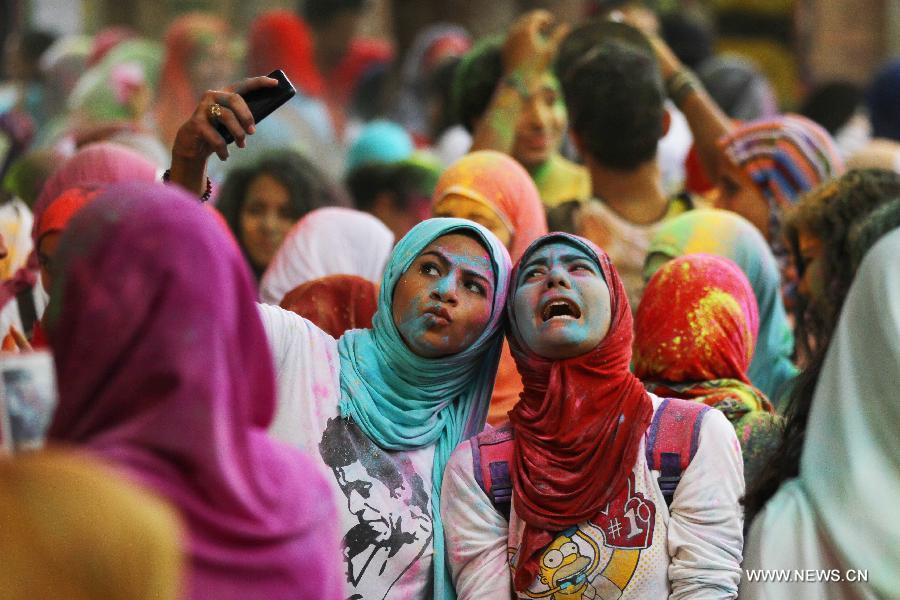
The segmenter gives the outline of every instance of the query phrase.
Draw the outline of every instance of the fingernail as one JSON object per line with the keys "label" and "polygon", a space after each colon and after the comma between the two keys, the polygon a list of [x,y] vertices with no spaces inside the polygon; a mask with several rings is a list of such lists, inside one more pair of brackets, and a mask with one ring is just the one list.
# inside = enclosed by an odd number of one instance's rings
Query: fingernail
{"label": "fingernail", "polygon": [[254,134],[256,130],[255,125],[251,124],[248,129],[248,133],[252,135],[253,134]]}

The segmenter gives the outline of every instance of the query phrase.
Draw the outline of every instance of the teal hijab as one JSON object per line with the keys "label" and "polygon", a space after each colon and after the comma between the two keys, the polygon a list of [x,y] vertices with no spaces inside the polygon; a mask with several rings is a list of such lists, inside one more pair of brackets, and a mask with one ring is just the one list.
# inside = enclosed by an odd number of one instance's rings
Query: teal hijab
{"label": "teal hijab", "polygon": [[[394,248],[384,273],[372,329],[348,331],[339,341],[341,399],[339,403],[340,415],[351,418],[380,448],[393,451],[411,450],[436,445],[433,464],[431,501],[434,526],[434,598],[442,600],[455,597],[445,558],[443,527],[440,516],[440,494],[443,472],[453,450],[459,443],[481,431],[485,423],[502,346],[505,308],[511,265],[507,250],[496,237],[480,225],[463,219],[437,218],[427,220],[414,227]],[[489,252],[495,280],[491,319],[479,338],[466,350],[446,357],[426,358],[416,355],[406,346],[392,319],[393,291],[400,278],[424,249],[439,237],[454,233],[474,234]]]}
{"label": "teal hijab", "polygon": [[753,385],[765,393],[778,408],[789,390],[790,384],[798,372],[791,360],[794,346],[794,337],[788,321],[781,295],[781,278],[777,262],[767,242],[749,221],[732,212],[714,209],[697,209],[678,216],[663,224],[651,240],[644,272],[645,279],[649,279],[665,261],[689,254],[706,253],[731,259],[740,267],[750,282],[758,303],[760,322],[758,339],[753,358],[747,373]]}

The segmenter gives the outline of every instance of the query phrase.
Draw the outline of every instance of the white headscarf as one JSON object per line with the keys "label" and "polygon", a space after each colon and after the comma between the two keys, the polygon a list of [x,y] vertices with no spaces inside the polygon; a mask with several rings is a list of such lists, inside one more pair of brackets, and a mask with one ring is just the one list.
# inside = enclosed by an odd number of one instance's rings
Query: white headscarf
{"label": "white headscarf", "polygon": [[310,212],[294,225],[261,279],[260,298],[265,303],[278,305],[286,293],[303,283],[326,276],[341,274],[359,276],[378,284],[394,242],[394,235],[380,220],[366,213],[347,208],[327,207]]}
{"label": "white headscarf", "polygon": [[880,240],[865,257],[850,289],[815,392],[805,438],[799,477],[783,485],[754,523],[745,550],[745,569],[837,569],[843,577],[847,570],[867,570],[867,583],[748,583],[746,571],[740,598],[894,598],[900,588],[900,520],[892,509],[900,495],[900,404],[896,395],[900,375],[900,228]]}

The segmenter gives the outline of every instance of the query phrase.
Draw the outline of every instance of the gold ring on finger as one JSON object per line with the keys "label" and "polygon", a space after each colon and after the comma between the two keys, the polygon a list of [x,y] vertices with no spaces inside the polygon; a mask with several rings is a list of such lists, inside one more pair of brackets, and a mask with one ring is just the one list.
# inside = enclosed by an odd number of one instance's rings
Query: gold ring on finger
{"label": "gold ring on finger", "polygon": [[208,111],[208,115],[211,121],[219,121],[222,115],[222,105],[214,103],[209,106]]}

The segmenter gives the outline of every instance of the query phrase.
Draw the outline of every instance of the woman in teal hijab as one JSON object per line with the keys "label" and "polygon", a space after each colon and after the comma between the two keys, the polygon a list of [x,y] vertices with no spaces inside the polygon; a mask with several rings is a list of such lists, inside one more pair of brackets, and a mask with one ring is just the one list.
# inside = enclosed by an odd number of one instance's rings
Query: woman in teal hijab
{"label": "woman in teal hijab", "polygon": [[342,516],[348,596],[423,598],[454,598],[454,593],[445,562],[444,539],[439,507],[443,472],[453,448],[484,428],[501,349],[510,263],[506,249],[494,235],[481,226],[463,219],[429,219],[416,226],[395,246],[384,273],[372,329],[348,331],[337,341],[304,319],[273,306],[259,307],[273,349],[279,386],[279,408],[271,431],[275,437],[319,455],[348,502]]}
{"label": "woman in teal hijab", "polygon": [[651,242],[643,276],[647,281],[667,261],[687,254],[706,253],[728,258],[735,262],[749,279],[758,303],[760,322],[758,339],[753,358],[747,373],[754,386],[761,390],[781,409],[780,401],[785,397],[789,384],[799,372],[790,359],[794,349],[794,341],[781,296],[781,281],[777,263],[766,241],[750,222],[732,212],[714,209],[699,209],[690,211],[667,222],[658,231]]}
{"label": "woman in teal hijab", "polygon": [[[455,446],[484,429],[502,344],[503,310],[511,265],[505,248],[494,235],[474,223],[458,219],[430,219],[414,227],[394,249],[384,274],[372,330],[353,330],[342,336],[338,343],[341,366],[341,397],[339,408],[341,415],[352,418],[378,446],[388,450],[403,451],[436,444],[432,474],[432,513],[434,520],[434,552],[435,598],[445,598],[452,586],[445,574],[443,529],[440,520],[440,492],[444,468]],[[454,233],[478,237],[478,243],[490,252],[490,268],[495,279],[489,321],[473,343],[455,354],[428,358],[422,354],[430,350],[441,352],[437,346],[411,340],[408,333],[415,334],[418,325],[413,323],[406,327],[398,321],[397,315],[407,313],[410,307],[395,307],[398,284],[423,251]],[[462,257],[463,267],[478,268],[477,262]],[[446,340],[453,343],[452,333]],[[433,290],[429,296],[441,293]]]}

